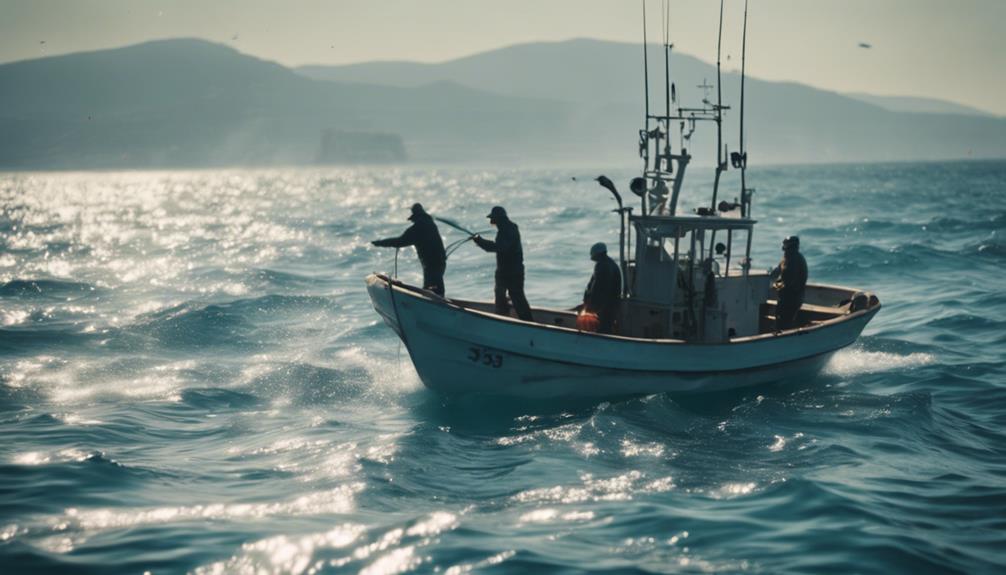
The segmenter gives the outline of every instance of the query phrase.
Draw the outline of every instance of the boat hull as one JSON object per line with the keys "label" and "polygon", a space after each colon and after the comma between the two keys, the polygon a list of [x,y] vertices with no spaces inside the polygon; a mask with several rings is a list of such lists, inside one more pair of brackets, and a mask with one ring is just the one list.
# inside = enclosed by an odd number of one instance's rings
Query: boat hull
{"label": "boat hull", "polygon": [[374,275],[367,278],[368,291],[376,310],[404,342],[419,376],[428,388],[451,394],[474,393],[532,397],[604,397],[658,393],[685,394],[722,391],[771,382],[814,376],[834,352],[854,342],[880,305],[850,314],[840,321],[785,333],[714,344],[607,336],[519,321],[461,307],[431,294]]}

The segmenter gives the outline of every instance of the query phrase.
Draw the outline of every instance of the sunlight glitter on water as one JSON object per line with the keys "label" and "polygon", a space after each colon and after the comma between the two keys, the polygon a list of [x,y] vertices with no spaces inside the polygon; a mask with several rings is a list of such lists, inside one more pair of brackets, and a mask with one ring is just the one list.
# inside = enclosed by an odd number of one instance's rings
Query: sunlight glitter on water
{"label": "sunlight glitter on water", "polygon": [[126,510],[118,509],[67,509],[63,516],[49,522],[54,529],[61,530],[67,528],[85,531],[97,531],[189,520],[241,520],[291,516],[304,516],[349,513],[355,508],[355,498],[364,488],[363,483],[354,483],[329,490],[309,493],[284,502],[262,503],[216,503],[184,506]]}
{"label": "sunlight glitter on water", "polygon": [[197,575],[223,575],[227,574],[256,575],[263,573],[288,573],[294,575],[305,573],[316,573],[324,564],[324,560],[314,560],[314,556],[318,551],[344,548],[355,542],[366,531],[363,526],[356,524],[343,524],[323,533],[298,537],[281,535],[242,545],[240,553],[227,560],[198,568],[193,572]]}
{"label": "sunlight glitter on water", "polygon": [[[833,571],[894,573],[907,562],[922,572],[992,572],[996,554],[982,544],[1000,535],[973,515],[997,505],[1001,400],[1002,252],[984,247],[1002,226],[1002,177],[981,188],[983,165],[941,166],[897,195],[884,196],[887,183],[927,166],[777,169],[759,175],[759,210],[782,218],[762,217],[754,244],[756,270],[778,262],[778,238],[799,232],[806,246],[812,281],[875,290],[885,305],[857,346],[835,355],[822,378],[707,398],[650,397],[579,406],[528,402],[453,402],[424,390],[403,346],[374,313],[361,279],[370,271],[394,269],[394,252],[369,246],[370,240],[402,233],[413,200],[474,228],[497,202],[511,210],[524,235],[528,294],[534,306],[565,306],[579,297],[592,269],[583,251],[593,241],[617,242],[617,226],[603,191],[558,172],[449,170],[296,170],[125,174],[11,174],[0,183],[0,296],[0,399],[0,428],[13,439],[0,447],[11,518],[0,524],[0,560],[27,557],[50,572],[121,565],[124,571],[232,573],[401,572],[579,571],[784,572],[798,564],[815,573],[822,532],[834,550],[822,558]],[[493,257],[467,245],[450,257],[447,292],[471,300],[492,298]],[[414,250],[403,250],[398,263],[401,277],[415,279],[420,273]],[[829,204],[829,210],[810,210],[789,200],[803,192]],[[956,204],[944,189],[965,181],[974,197]],[[877,206],[876,214],[863,223],[863,205]],[[842,490],[827,488],[844,469]],[[445,240],[462,239],[455,231],[441,227]]]}
{"label": "sunlight glitter on water", "polygon": [[364,562],[376,557],[359,572],[376,574],[405,572],[420,566],[426,559],[416,555],[416,551],[432,543],[435,536],[458,527],[459,516],[446,512],[436,512],[406,528],[398,528],[388,531],[373,541],[356,547],[345,556],[327,560],[321,556],[349,546],[361,538],[368,529],[358,524],[345,524],[327,532],[300,536],[282,535],[243,545],[240,553],[225,561],[198,568],[195,572],[203,575],[227,573],[315,573],[327,567],[342,567],[352,563]]}
{"label": "sunlight glitter on water", "polygon": [[35,451],[22,453],[15,455],[12,459],[13,463],[19,465],[28,465],[32,466],[63,462],[81,462],[92,456],[93,453],[75,449],[65,449],[56,452],[48,453]]}
{"label": "sunlight glitter on water", "polygon": [[593,520],[596,514],[591,511],[572,511],[563,513],[556,509],[552,508],[543,508],[523,514],[518,518],[518,524],[539,523],[574,522],[580,522]]}
{"label": "sunlight glitter on water", "polygon": [[581,474],[582,486],[556,486],[525,491],[513,496],[514,500],[523,503],[535,502],[578,503],[592,501],[610,501],[631,500],[635,494],[651,492],[664,492],[674,488],[674,481],[670,476],[647,481],[644,472],[635,470],[605,479],[595,479],[592,474]]}
{"label": "sunlight glitter on water", "polygon": [[2,310],[0,313],[0,325],[7,326],[14,326],[20,324],[26,320],[31,316],[31,312],[28,310]]}
{"label": "sunlight glitter on water", "polygon": [[480,561],[460,565],[452,566],[445,570],[444,575],[462,575],[490,567],[500,564],[516,555],[516,550],[508,550],[498,553]]}
{"label": "sunlight glitter on water", "polygon": [[621,452],[624,457],[635,457],[639,456],[656,457],[658,458],[663,456],[665,452],[665,446],[655,442],[645,443],[637,443],[627,439],[623,439],[621,443]]}
{"label": "sunlight glitter on water", "polygon": [[710,494],[713,498],[720,499],[727,499],[745,496],[749,495],[755,491],[757,484],[753,482],[731,482],[723,485],[711,491]]}

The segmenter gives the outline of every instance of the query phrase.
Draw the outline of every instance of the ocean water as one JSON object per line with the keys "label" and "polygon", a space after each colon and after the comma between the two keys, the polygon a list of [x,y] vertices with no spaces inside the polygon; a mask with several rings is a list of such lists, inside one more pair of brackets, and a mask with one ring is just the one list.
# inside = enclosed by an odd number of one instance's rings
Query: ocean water
{"label": "ocean water", "polygon": [[[726,394],[682,399],[658,395],[611,402],[523,402],[439,397],[421,386],[400,343],[372,310],[362,282],[367,272],[394,269],[394,252],[371,247],[368,240],[400,233],[412,201],[481,230],[490,205],[504,204],[523,231],[531,305],[575,305],[592,268],[586,252],[594,241],[618,242],[610,197],[582,172],[420,168],[390,169],[0,174],[0,569],[4,573],[425,573],[598,572],[621,573],[1002,573],[1006,559],[1006,162],[753,168],[756,269],[774,265],[782,236],[800,234],[813,281],[874,290],[885,306],[854,347],[841,351],[818,378]],[[468,244],[451,256],[446,281],[449,295],[489,299],[493,258]],[[697,206],[710,171],[695,169],[683,205]],[[404,251],[397,264],[400,278],[418,279],[414,252]],[[608,173],[623,188],[632,172]],[[461,235],[443,227],[448,242]]]}

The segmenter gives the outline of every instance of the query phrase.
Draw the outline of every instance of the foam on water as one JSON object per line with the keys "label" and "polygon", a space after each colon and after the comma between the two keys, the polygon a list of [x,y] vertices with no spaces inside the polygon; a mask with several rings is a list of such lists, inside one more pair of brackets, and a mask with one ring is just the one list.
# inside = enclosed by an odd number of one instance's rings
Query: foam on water
{"label": "foam on water", "polygon": [[825,373],[843,377],[884,372],[892,370],[904,370],[932,364],[937,360],[931,353],[913,353],[902,355],[893,353],[868,351],[861,349],[853,349],[838,351],[829,361],[825,369]]}
{"label": "foam on water", "polygon": [[[528,295],[534,306],[575,305],[592,268],[584,249],[597,240],[617,243],[617,225],[606,193],[557,170],[379,169],[26,174],[0,174],[0,464],[0,564],[26,572],[251,573],[716,572],[994,573],[1006,569],[1003,542],[1006,462],[1003,333],[1006,318],[1002,237],[1006,230],[1006,163],[978,163],[776,168],[750,171],[758,188],[754,268],[768,268],[778,260],[778,238],[800,234],[813,281],[871,289],[885,305],[856,346],[837,352],[819,377],[728,394],[675,398],[657,395],[610,402],[543,402],[442,398],[424,389],[404,349],[372,309],[362,282],[368,272],[393,268],[394,253],[368,244],[401,231],[413,201],[480,230],[487,207],[501,203],[512,213],[524,236]],[[448,293],[471,299],[492,299],[492,257],[466,244],[449,259]],[[401,278],[417,280],[415,253],[403,250],[398,263]],[[707,201],[698,181],[681,196],[686,210]],[[618,184],[636,174],[608,172]]]}

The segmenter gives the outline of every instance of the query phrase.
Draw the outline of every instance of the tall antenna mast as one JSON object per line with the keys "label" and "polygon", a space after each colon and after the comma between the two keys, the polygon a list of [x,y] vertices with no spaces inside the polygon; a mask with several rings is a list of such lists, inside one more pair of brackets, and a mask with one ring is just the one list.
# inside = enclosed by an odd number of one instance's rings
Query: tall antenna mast
{"label": "tall antenna mast", "polygon": [[739,130],[739,150],[740,156],[739,160],[741,171],[741,205],[742,217],[748,217],[748,207],[746,182],[745,178],[746,166],[745,121],[745,81],[746,59],[746,32],[748,8],[748,0],[745,0],[745,6],[742,39],[742,61],[740,95]]}
{"label": "tall antenna mast", "polygon": [[649,104],[648,73],[648,61],[647,38],[646,9],[646,1],[642,0],[643,32],[644,71],[644,86],[645,108],[644,125],[648,132],[648,124],[650,112]]}
{"label": "tall antenna mast", "polygon": [[671,171],[670,145],[671,137],[671,85],[669,71],[669,57],[672,46],[669,41],[670,5],[664,0],[664,32],[663,36],[665,52],[665,125],[666,137],[664,154],[666,158],[667,166],[667,172]]}
{"label": "tall antenna mast", "polygon": [[[641,152],[643,152],[644,166],[644,176],[649,167],[649,123],[650,113],[649,98],[648,65],[647,28],[646,19],[646,0],[642,0],[643,32],[644,72],[644,94],[645,98],[644,127],[640,135]],[[643,215],[647,213],[647,205],[646,198],[647,194],[641,194],[642,210]]]}
{"label": "tall antenna mast", "polygon": [[717,135],[717,165],[715,174],[714,185],[711,208],[715,213],[719,182],[721,173],[725,168],[723,160],[722,129],[722,92],[721,69],[721,51],[722,41],[724,1],[720,0],[719,26],[717,48],[717,98],[716,113]]}

